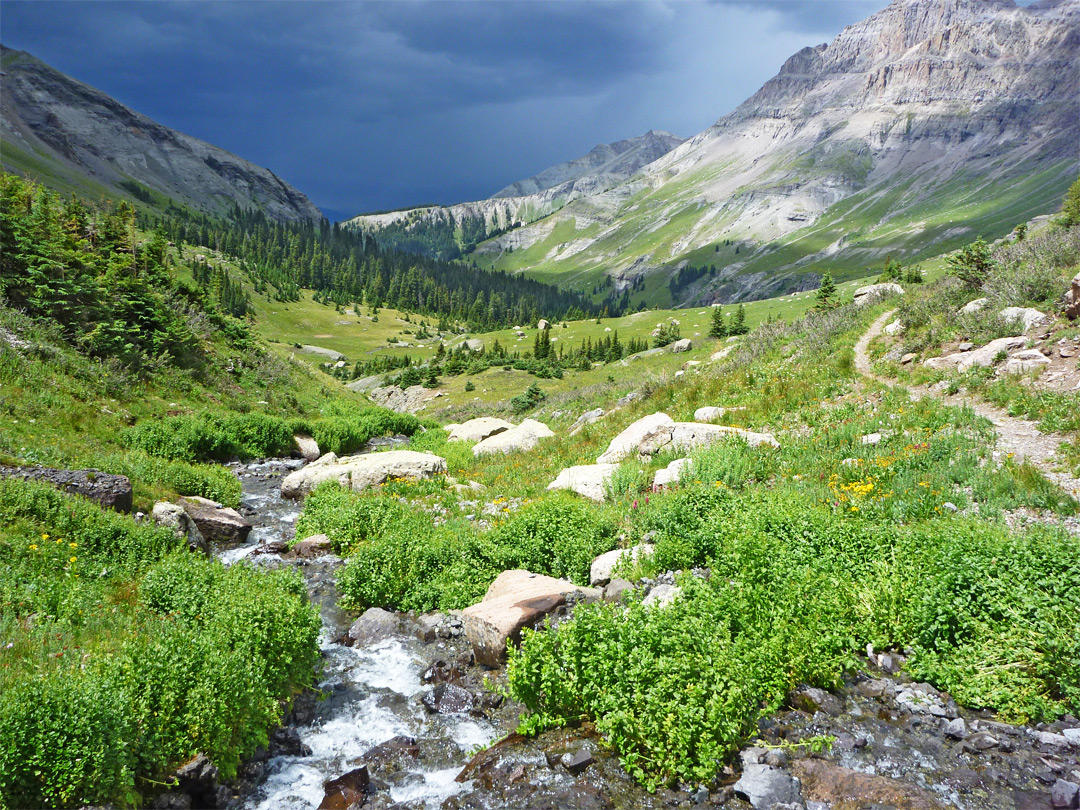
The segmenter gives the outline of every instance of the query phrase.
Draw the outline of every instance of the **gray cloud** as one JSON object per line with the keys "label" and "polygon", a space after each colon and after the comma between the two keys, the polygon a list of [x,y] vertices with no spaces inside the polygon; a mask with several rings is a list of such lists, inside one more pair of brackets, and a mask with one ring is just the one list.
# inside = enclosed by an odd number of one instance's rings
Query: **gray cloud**
{"label": "gray cloud", "polygon": [[796,49],[829,40],[843,27],[881,8],[886,0],[751,0],[616,2],[262,2],[8,2],[4,3],[4,39],[167,125],[209,141],[270,168],[308,194],[333,217],[427,201],[451,202],[479,198],[555,163],[581,156],[597,143],[633,136],[655,127],[688,136],[708,126],[754,92]]}

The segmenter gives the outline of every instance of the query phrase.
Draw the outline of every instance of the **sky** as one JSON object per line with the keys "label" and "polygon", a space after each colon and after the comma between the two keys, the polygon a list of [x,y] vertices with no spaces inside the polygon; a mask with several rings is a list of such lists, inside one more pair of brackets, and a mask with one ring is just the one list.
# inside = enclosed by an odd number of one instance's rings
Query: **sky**
{"label": "sky", "polygon": [[797,49],[830,41],[844,27],[887,5],[887,0],[650,0],[587,2],[579,0],[471,0],[328,1],[202,0],[125,2],[4,0],[0,39],[101,90],[160,123],[209,142],[266,167],[308,195],[332,221],[367,212],[427,203],[452,203],[486,198],[506,185],[587,153],[595,146],[657,129],[688,137],[703,130],[755,92]]}

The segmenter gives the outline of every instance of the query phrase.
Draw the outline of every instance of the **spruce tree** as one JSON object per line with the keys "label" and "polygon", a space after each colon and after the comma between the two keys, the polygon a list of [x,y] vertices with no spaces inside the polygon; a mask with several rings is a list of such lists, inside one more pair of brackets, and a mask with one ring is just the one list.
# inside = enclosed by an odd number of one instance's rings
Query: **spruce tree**
{"label": "spruce tree", "polygon": [[741,335],[745,334],[749,331],[746,325],[746,317],[744,305],[740,303],[736,310],[732,324],[729,330],[732,335]]}
{"label": "spruce tree", "polygon": [[835,308],[839,304],[836,299],[837,289],[830,271],[826,271],[822,277],[821,282],[816,295],[816,301],[814,309],[818,311],[824,311]]}
{"label": "spruce tree", "polygon": [[715,307],[712,312],[709,336],[716,338],[723,338],[728,336],[729,332],[722,307]]}

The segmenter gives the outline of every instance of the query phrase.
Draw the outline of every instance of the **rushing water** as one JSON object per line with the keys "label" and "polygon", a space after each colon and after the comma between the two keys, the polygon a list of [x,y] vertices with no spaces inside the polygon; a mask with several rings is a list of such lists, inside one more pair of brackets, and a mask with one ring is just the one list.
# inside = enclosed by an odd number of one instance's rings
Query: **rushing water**
{"label": "rushing water", "polygon": [[[316,703],[313,720],[297,729],[303,744],[312,750],[310,756],[275,756],[269,760],[266,779],[248,797],[244,806],[252,810],[299,810],[318,807],[324,795],[323,783],[356,767],[370,748],[403,734],[417,739],[421,751],[414,770],[403,773],[389,789],[391,800],[412,806],[436,808],[448,797],[467,787],[454,781],[473,750],[492,741],[496,733],[490,723],[465,714],[447,715],[430,714],[419,700],[426,688],[420,677],[440,648],[411,638],[395,638],[360,650],[336,643],[348,619],[336,606],[335,591],[329,585],[339,561],[331,556],[301,565],[314,601],[319,604],[323,620],[322,640],[323,667],[318,688],[324,697]],[[280,497],[280,478],[300,464],[289,460],[271,460],[235,467],[243,485],[242,508],[255,526],[246,545],[225,549],[217,555],[228,565],[241,561],[270,566],[289,564],[276,554],[254,553],[268,543],[292,538],[299,513],[298,504]]]}

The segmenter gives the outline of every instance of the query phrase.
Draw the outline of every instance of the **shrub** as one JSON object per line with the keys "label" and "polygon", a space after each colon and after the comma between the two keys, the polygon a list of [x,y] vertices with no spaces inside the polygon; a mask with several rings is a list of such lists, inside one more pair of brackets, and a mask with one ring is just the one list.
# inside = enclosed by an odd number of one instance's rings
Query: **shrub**
{"label": "shrub", "polygon": [[959,279],[965,286],[975,289],[980,288],[990,275],[994,268],[991,247],[980,237],[974,242],[946,258],[946,262],[949,273]]}

